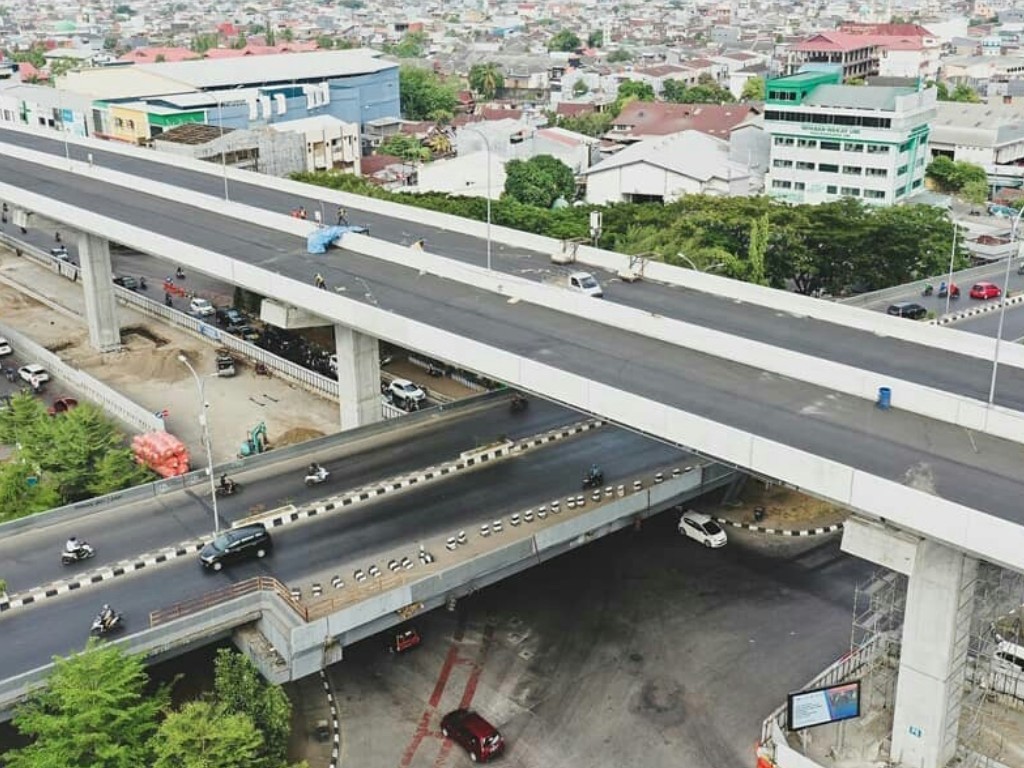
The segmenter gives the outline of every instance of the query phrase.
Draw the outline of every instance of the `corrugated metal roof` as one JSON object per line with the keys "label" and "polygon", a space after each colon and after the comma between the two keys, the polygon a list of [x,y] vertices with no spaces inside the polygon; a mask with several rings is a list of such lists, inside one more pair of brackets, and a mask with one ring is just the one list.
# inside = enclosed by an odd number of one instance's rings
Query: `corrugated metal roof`
{"label": "corrugated metal roof", "polygon": [[872,109],[886,111],[894,111],[897,97],[914,94],[916,89],[900,87],[881,87],[842,85],[821,85],[814,89],[803,101],[804,106],[835,107],[861,109]]}
{"label": "corrugated metal roof", "polygon": [[729,143],[695,130],[687,130],[682,132],[643,141],[628,146],[584,172],[588,175],[640,163],[646,164],[703,181],[716,177],[737,179],[749,176],[749,170],[744,166],[729,160]]}

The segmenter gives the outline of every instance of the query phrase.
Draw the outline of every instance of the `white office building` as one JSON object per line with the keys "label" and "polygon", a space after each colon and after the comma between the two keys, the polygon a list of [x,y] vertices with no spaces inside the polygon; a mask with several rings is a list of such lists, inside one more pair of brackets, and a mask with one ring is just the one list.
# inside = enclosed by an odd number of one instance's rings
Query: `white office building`
{"label": "white office building", "polygon": [[851,196],[875,205],[895,205],[923,190],[930,125],[935,116],[936,89],[841,85],[839,72],[803,72],[768,82],[763,126],[770,136],[770,157],[765,191],[772,196],[789,202],[816,204]]}

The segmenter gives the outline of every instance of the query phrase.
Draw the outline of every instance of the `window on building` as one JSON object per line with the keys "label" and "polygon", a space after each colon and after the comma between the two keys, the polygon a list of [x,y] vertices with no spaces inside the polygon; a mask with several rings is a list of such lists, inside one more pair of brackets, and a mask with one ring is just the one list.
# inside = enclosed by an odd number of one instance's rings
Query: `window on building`
{"label": "window on building", "polygon": [[859,188],[847,187],[841,187],[840,192],[841,196],[852,197],[861,197],[861,191]]}
{"label": "window on building", "polygon": [[793,167],[793,161],[784,159],[774,159],[773,162],[773,167],[780,168],[789,168]]}
{"label": "window on building", "polygon": [[867,199],[877,200],[881,200],[885,198],[885,191],[865,189],[863,192],[863,196]]}
{"label": "window on building", "polygon": [[901,176],[906,174],[908,170],[908,165],[904,164],[897,169],[897,176]]}
{"label": "window on building", "polygon": [[872,168],[868,167],[870,168],[865,168],[865,175],[870,177],[883,178],[887,177],[888,173],[886,169],[880,168]]}
{"label": "window on building", "polygon": [[870,154],[888,154],[890,151],[890,145],[871,144],[866,145],[866,152]]}
{"label": "window on building", "polygon": [[838,173],[839,170],[839,166],[835,164],[819,163],[818,165],[818,169],[820,172],[833,173]]}
{"label": "window on building", "polygon": [[838,189],[836,185],[827,185],[826,188],[826,193],[829,194],[837,194]]}
{"label": "window on building", "polygon": [[801,191],[805,190],[805,183],[803,182],[793,182],[793,189],[796,190]]}
{"label": "window on building", "polygon": [[796,168],[802,170],[815,170],[815,163],[803,161],[796,161]]}
{"label": "window on building", "polygon": [[824,150],[828,150],[837,151],[841,149],[841,145],[839,142],[831,141],[820,141],[820,149]]}
{"label": "window on building", "polygon": [[864,152],[864,144],[860,143],[844,143],[843,149],[848,152]]}
{"label": "window on building", "polygon": [[774,142],[775,146],[794,146],[794,139],[787,137],[775,137]]}
{"label": "window on building", "polygon": [[817,148],[818,144],[817,140],[805,139],[797,139],[797,146],[803,148]]}
{"label": "window on building", "polygon": [[863,169],[859,166],[843,166],[842,173],[849,175],[861,175]]}
{"label": "window on building", "polygon": [[913,189],[914,188],[919,188],[922,184],[922,179],[915,179],[912,184]]}
{"label": "window on building", "polygon": [[114,123],[116,128],[122,128],[124,127],[124,123],[122,118],[118,117],[114,119]]}
{"label": "window on building", "polygon": [[790,189],[792,186],[791,182],[786,180],[773,180],[772,186],[776,189]]}

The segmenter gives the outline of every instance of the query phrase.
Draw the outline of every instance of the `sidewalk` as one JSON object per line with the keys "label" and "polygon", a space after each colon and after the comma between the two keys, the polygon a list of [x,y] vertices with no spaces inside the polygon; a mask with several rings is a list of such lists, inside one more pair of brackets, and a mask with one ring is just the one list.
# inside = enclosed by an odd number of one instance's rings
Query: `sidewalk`
{"label": "sidewalk", "polygon": [[[61,356],[65,361],[85,371],[153,412],[168,410],[167,429],[187,443],[194,467],[205,462],[198,419],[199,398],[194,379],[177,357],[184,352],[200,375],[215,372],[214,345],[120,306],[124,351],[102,355],[89,347],[82,287],[5,249],[0,249],[0,305],[4,306],[3,321]],[[205,378],[214,462],[233,460],[249,430],[266,421],[271,445],[280,446],[340,431],[339,406],[277,378],[256,377],[250,366],[241,366],[235,378]],[[52,383],[47,399],[61,395],[58,382]]]}
{"label": "sidewalk", "polygon": [[[311,768],[327,768],[334,765],[332,760],[333,740],[333,719],[321,675],[313,674],[284,686],[292,705],[292,724],[288,750],[289,760],[296,762],[305,760]],[[317,724],[322,721],[326,721],[328,728],[332,732],[324,741],[318,738],[316,732]]]}

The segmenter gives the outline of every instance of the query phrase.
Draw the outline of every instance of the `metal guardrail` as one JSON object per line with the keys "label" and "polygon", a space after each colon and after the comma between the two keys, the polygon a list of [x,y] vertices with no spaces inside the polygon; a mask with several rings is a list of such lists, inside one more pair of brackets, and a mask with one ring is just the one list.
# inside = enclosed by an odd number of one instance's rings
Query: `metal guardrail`
{"label": "metal guardrail", "polygon": [[264,591],[276,594],[296,611],[299,617],[309,621],[305,611],[292,600],[286,587],[273,577],[261,576],[248,579],[185,601],[178,602],[168,607],[153,611],[149,615],[150,627],[154,628],[180,618],[192,615],[251,593]]}
{"label": "metal guardrail", "polygon": [[[913,290],[914,295],[919,295],[926,283],[932,283],[937,288],[940,282],[949,280],[948,272],[934,277],[925,277],[913,282],[839,299],[837,303],[855,306],[863,306],[906,296],[908,290]],[[991,274],[993,264],[988,264],[961,270],[953,273],[953,281],[959,285],[965,286]]]}

